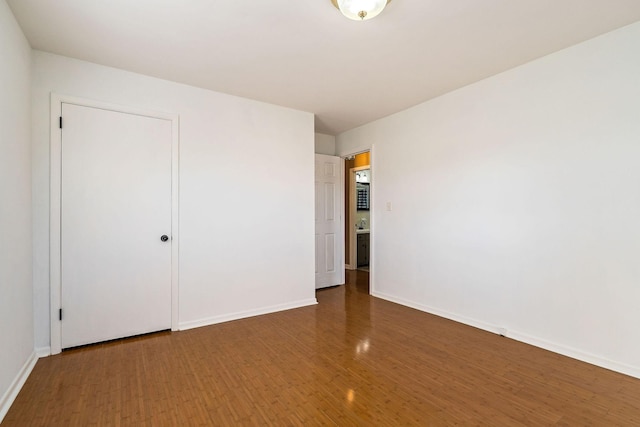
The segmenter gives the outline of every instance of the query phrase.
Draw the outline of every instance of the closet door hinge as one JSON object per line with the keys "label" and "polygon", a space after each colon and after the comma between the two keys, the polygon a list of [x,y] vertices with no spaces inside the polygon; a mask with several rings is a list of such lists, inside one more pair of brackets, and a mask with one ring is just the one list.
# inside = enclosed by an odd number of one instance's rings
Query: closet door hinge
{"label": "closet door hinge", "polygon": [[59,118],[59,128],[62,129],[63,125],[63,119],[61,115]]}
{"label": "closet door hinge", "polygon": [[60,308],[59,311],[59,320],[62,321],[62,308]]}

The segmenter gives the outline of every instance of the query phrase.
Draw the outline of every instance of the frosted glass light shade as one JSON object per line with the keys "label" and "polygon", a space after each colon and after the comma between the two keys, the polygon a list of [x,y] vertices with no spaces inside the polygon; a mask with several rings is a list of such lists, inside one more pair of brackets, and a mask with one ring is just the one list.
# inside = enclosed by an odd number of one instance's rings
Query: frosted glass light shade
{"label": "frosted glass light shade", "polygon": [[380,14],[387,4],[388,0],[337,0],[338,7],[344,16],[350,19],[359,21],[370,19]]}

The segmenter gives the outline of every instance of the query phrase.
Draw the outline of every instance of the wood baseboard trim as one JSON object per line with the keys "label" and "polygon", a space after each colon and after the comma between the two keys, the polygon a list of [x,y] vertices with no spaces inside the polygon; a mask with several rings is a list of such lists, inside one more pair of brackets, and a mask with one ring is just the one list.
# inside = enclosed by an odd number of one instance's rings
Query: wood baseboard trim
{"label": "wood baseboard trim", "polygon": [[0,423],[2,422],[16,398],[36,364],[38,358],[34,350],[28,358],[20,370],[18,374],[0,400]]}
{"label": "wood baseboard trim", "polygon": [[305,300],[298,301],[266,307],[254,310],[250,310],[217,316],[193,321],[181,322],[179,325],[179,330],[186,330],[235,320],[282,311],[318,304],[316,298],[313,298]]}

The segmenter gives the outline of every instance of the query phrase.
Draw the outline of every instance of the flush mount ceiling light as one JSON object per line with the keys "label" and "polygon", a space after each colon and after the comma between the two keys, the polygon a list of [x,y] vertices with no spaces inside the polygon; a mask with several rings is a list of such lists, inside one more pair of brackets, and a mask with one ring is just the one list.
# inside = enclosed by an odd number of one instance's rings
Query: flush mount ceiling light
{"label": "flush mount ceiling light", "polygon": [[371,19],[380,14],[385,7],[391,0],[331,0],[334,6],[339,9],[344,16],[350,19],[359,21]]}

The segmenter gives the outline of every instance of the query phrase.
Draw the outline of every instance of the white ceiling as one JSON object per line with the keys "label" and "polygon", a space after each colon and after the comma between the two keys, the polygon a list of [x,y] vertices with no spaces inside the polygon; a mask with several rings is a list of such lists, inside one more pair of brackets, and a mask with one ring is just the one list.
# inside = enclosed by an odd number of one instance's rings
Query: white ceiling
{"label": "white ceiling", "polygon": [[328,0],[7,0],[33,48],[144,74],[315,113],[317,133],[336,134],[409,107],[447,92],[614,29],[640,20],[640,0],[393,0],[378,18],[357,23],[341,16]]}

